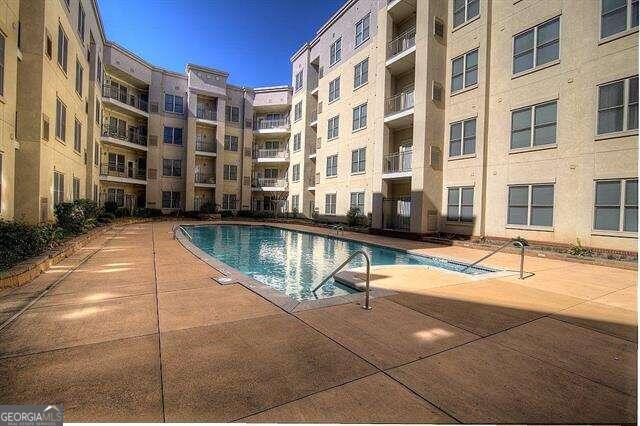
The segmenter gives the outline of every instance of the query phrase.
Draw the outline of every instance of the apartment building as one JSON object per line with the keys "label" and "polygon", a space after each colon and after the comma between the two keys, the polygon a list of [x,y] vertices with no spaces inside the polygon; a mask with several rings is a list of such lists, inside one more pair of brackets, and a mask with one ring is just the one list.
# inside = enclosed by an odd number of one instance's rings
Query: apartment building
{"label": "apartment building", "polygon": [[524,237],[534,241],[622,250],[637,250],[638,85],[638,1],[630,0],[580,2],[575,0],[348,0],[291,58],[291,86],[251,88],[229,84],[227,72],[189,63],[183,74],[161,69],[106,39],[95,0],[54,0],[38,2],[4,0],[0,22],[1,71],[0,88],[0,216],[33,222],[51,220],[55,203],[86,197],[128,208],[147,207],[169,211],[213,208],[291,211],[341,222],[351,207],[371,217],[373,231],[418,236],[440,233],[496,238]]}
{"label": "apartment building", "polygon": [[294,190],[290,175],[289,207],[300,206],[302,212],[342,220],[352,206],[371,216],[373,229],[422,235],[437,232],[499,238],[525,237],[531,240],[555,244],[581,244],[593,247],[635,251],[637,246],[638,82],[638,2],[633,0],[608,1],[540,0],[499,1],[491,0],[381,0],[376,2],[356,0],[346,2],[317,32],[316,37],[292,56],[293,108],[292,142],[304,153],[306,189]]}

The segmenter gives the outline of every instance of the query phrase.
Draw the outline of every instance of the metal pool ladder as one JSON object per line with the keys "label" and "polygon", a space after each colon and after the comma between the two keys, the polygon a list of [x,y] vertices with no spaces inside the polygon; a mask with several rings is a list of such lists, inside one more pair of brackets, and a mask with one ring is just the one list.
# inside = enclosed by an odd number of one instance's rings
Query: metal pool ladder
{"label": "metal pool ladder", "polygon": [[524,266],[524,262],[525,246],[528,245],[524,239],[518,238],[514,238],[516,239],[511,239],[490,253],[471,264],[462,269],[461,273],[485,260],[491,256],[495,254],[511,244],[515,246],[520,248],[520,279],[524,279],[524,272],[523,268]]}
{"label": "metal pool ladder", "polygon": [[353,253],[341,264],[322,280],[312,291],[315,294],[318,289],[326,283],[329,279],[333,277],[346,265],[354,258],[358,255],[362,255],[366,261],[366,275],[365,298],[365,303],[362,307],[363,309],[370,310],[371,309],[370,302],[370,259],[368,254],[363,250],[358,250]]}
{"label": "metal pool ladder", "polygon": [[343,236],[344,234],[344,227],[340,225],[334,225],[330,228],[336,231],[336,235],[340,235],[339,234],[341,231]]}

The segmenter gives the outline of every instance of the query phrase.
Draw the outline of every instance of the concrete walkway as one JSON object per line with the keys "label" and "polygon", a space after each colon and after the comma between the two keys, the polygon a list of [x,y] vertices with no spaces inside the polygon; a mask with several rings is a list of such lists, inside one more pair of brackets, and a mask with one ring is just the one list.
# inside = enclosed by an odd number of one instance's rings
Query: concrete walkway
{"label": "concrete walkway", "polygon": [[[239,284],[220,286],[211,279],[221,274],[186,251],[172,236],[171,222],[133,225],[114,230],[26,286],[0,293],[0,323],[10,319],[53,282],[58,284],[0,332],[0,404],[63,403],[68,421],[170,421],[464,423],[605,423],[636,422],[637,380],[636,272],[527,257],[527,270],[536,274],[524,281],[509,277],[476,281],[447,279],[433,271],[380,269],[373,285],[396,290],[396,295],[373,300],[373,311],[365,311],[352,303],[289,314]],[[359,234],[359,238],[463,260],[475,260],[486,252],[458,247],[446,247]],[[508,268],[517,268],[518,256],[500,253],[488,264]]]}

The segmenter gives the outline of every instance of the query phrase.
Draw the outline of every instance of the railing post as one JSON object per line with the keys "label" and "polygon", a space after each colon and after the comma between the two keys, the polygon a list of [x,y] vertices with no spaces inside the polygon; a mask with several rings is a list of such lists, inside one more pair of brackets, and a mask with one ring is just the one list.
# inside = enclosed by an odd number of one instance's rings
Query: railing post
{"label": "railing post", "polygon": [[519,244],[521,249],[520,270],[520,279],[523,280],[524,278],[524,263],[525,249],[525,245],[521,242],[519,240],[518,244]]}

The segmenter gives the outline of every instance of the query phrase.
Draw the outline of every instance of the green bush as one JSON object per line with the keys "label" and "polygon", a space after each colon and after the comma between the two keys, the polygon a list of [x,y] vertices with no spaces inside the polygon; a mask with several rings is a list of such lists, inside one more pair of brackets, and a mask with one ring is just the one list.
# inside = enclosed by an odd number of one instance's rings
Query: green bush
{"label": "green bush", "polygon": [[41,254],[47,250],[53,248],[62,241],[63,237],[61,230],[52,224],[30,225],[18,222],[0,220],[0,270],[5,270],[24,260]]}
{"label": "green bush", "polygon": [[115,216],[118,218],[126,217],[130,216],[130,210],[124,207],[118,207],[115,212]]}
{"label": "green bush", "polygon": [[162,212],[160,209],[152,208],[137,208],[134,212],[134,216],[138,217],[149,218],[158,217],[162,216]]}
{"label": "green bush", "polygon": [[215,204],[212,202],[206,202],[202,204],[200,208],[200,212],[208,214],[211,214],[215,212],[216,210]]}
{"label": "green bush", "polygon": [[221,218],[226,218],[233,217],[233,211],[231,210],[220,210]]}
{"label": "green bush", "polygon": [[83,199],[72,202],[59,204],[54,207],[54,211],[58,227],[59,227],[65,232],[76,235],[87,231],[93,228],[97,225],[97,218],[102,212],[101,208],[94,202],[90,200]]}
{"label": "green bush", "polygon": [[114,214],[113,213],[105,212],[98,217],[97,221],[100,223],[108,223],[112,222],[116,218]]}
{"label": "green bush", "polygon": [[116,202],[112,201],[108,201],[104,203],[104,210],[109,213],[115,214],[118,208],[118,206]]}
{"label": "green bush", "polygon": [[346,214],[348,226],[352,227],[365,224],[366,218],[366,217],[360,214],[360,210],[355,207],[351,207]]}
{"label": "green bush", "polygon": [[247,218],[251,218],[255,216],[253,211],[249,210],[240,210],[237,212],[237,216],[240,217]]}

